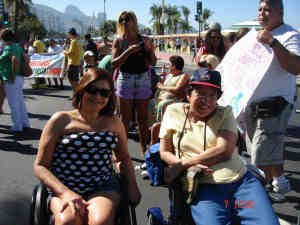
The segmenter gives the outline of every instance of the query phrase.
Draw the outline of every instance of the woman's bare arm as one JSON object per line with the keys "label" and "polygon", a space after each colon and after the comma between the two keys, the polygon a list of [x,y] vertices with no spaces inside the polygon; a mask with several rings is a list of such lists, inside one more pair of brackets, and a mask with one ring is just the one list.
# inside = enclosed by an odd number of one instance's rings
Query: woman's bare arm
{"label": "woman's bare arm", "polygon": [[55,195],[59,196],[69,189],[58,180],[50,170],[52,159],[56,144],[62,133],[61,133],[70,119],[68,115],[62,111],[58,113],[54,114],[44,127],[40,140],[38,151],[34,165],[34,172],[37,178],[38,178],[49,188],[53,191]]}
{"label": "woman's bare arm", "polygon": [[189,168],[190,167],[198,164],[202,164],[208,166],[212,166],[221,162],[228,161],[231,157],[233,152],[236,147],[237,139],[237,135],[232,132],[225,130],[221,130],[217,138],[217,142],[216,146],[208,149],[199,155],[191,159],[186,159],[182,161],[183,164],[185,168]]}

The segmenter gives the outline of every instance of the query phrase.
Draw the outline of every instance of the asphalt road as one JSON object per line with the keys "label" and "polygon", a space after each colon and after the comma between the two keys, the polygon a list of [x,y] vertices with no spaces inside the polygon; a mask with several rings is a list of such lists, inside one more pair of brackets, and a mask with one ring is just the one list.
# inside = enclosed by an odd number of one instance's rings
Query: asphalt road
{"label": "asphalt road", "polygon": [[[71,103],[69,99],[71,92],[69,88],[62,90],[49,89],[39,90],[32,90],[30,87],[30,81],[26,81],[24,92],[32,128],[21,137],[17,138],[8,133],[8,129],[11,125],[9,110],[6,101],[4,108],[5,114],[0,115],[0,216],[0,225],[28,225],[28,220],[30,199],[33,187],[38,181],[34,178],[32,166],[34,161],[39,139],[43,126],[53,113],[57,111],[71,109]],[[294,224],[296,224],[299,213],[300,205],[300,140],[300,115],[299,113],[291,118],[290,125],[286,138],[286,154],[285,171],[291,181],[292,186],[292,190],[287,196],[287,202],[273,205],[277,213],[281,218]],[[166,215],[168,211],[167,189],[158,187],[154,188],[149,185],[149,181],[143,180],[137,170],[137,179],[143,196],[141,204],[136,208],[138,223],[141,225],[145,224],[146,213],[147,207],[160,206]],[[129,150],[135,165],[141,159],[139,147],[138,143],[130,139],[129,142]],[[296,107],[300,108],[300,102],[299,100]]]}

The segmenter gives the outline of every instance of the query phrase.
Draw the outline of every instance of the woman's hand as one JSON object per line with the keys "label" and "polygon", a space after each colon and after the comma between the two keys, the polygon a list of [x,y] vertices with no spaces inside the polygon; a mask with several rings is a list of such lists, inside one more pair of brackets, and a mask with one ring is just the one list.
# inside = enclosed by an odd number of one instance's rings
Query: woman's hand
{"label": "woman's hand", "polygon": [[69,206],[74,213],[79,213],[80,216],[84,216],[86,213],[86,209],[88,205],[88,201],[87,203],[81,196],[74,192],[70,190],[63,193],[60,197],[62,201],[62,206],[60,211],[61,213]]}

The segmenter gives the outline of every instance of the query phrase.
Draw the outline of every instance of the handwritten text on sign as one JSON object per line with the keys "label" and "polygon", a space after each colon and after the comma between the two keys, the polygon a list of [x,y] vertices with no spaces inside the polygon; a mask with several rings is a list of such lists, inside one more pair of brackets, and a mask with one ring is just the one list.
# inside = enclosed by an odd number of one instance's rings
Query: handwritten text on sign
{"label": "handwritten text on sign", "polygon": [[257,32],[253,29],[233,46],[227,53],[217,69],[222,74],[222,84],[223,94],[218,103],[223,106],[230,105],[232,106],[235,117],[238,118],[242,111],[253,94],[270,65],[273,58],[273,54],[271,50],[256,40]]}

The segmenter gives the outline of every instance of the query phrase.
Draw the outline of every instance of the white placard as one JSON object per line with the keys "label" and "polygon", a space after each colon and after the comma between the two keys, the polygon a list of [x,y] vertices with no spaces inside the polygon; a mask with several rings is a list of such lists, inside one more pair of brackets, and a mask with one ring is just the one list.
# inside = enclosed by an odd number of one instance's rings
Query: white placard
{"label": "white placard", "polygon": [[227,53],[222,61],[216,69],[222,74],[222,84],[223,94],[218,103],[224,106],[231,104],[235,118],[238,118],[241,114],[244,108],[267,71],[274,57],[273,52],[270,48],[257,41],[257,32],[253,29],[236,43],[232,47]]}

